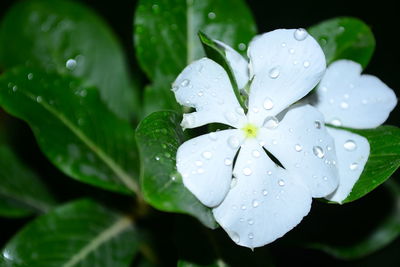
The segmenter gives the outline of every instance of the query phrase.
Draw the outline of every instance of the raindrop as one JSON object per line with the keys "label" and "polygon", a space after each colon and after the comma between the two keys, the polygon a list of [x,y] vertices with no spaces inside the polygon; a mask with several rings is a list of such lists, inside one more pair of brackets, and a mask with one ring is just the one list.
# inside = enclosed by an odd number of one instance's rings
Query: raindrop
{"label": "raindrop", "polygon": [[281,45],[282,47],[286,47],[286,43],[283,42]]}
{"label": "raindrop", "polygon": [[255,199],[255,200],[252,201],[252,206],[255,208],[259,206],[260,205],[259,201]]}
{"label": "raindrop", "polygon": [[236,117],[235,113],[231,112],[226,112],[224,115],[226,119],[229,123],[233,123],[232,124],[237,122],[238,120],[237,115]]}
{"label": "raindrop", "polygon": [[173,85],[171,89],[173,92],[177,92],[179,88],[178,86],[174,85]]}
{"label": "raindrop", "polygon": [[295,150],[298,152],[302,151],[302,146],[300,144],[296,144],[295,146]]}
{"label": "raindrop", "polygon": [[237,182],[237,178],[233,177],[231,181],[230,188],[234,188],[236,186]]}
{"label": "raindrop", "polygon": [[224,163],[226,166],[230,166],[232,164],[232,160],[230,158],[226,158],[224,161]]}
{"label": "raindrop", "polygon": [[36,99],[37,103],[41,103],[43,99],[41,96],[37,96]]}
{"label": "raindrop", "polygon": [[257,150],[253,150],[252,152],[252,156],[256,158],[260,157],[260,152]]}
{"label": "raindrop", "polygon": [[249,225],[253,225],[254,224],[254,220],[252,219],[248,219],[247,221]]}
{"label": "raindrop", "polygon": [[65,63],[66,68],[70,70],[74,70],[77,64],[76,60],[72,59],[69,59],[66,61],[66,65]]}
{"label": "raindrop", "polygon": [[352,140],[347,140],[344,144],[344,148],[348,151],[354,151],[357,147],[356,143]]}
{"label": "raindrop", "polygon": [[245,167],[243,170],[243,174],[247,176],[250,176],[252,174],[252,170],[248,167]]}
{"label": "raindrop", "polygon": [[307,68],[310,66],[310,62],[308,61],[304,61],[303,65],[306,69]]}
{"label": "raindrop", "polygon": [[210,159],[212,157],[212,153],[209,151],[204,151],[202,154],[202,156],[206,159]]}
{"label": "raindrop", "polygon": [[341,126],[342,124],[342,122],[338,119],[332,119],[331,122],[332,125],[337,126]]}
{"label": "raindrop", "polygon": [[314,156],[315,154],[317,157],[322,159],[324,157],[324,153],[323,149],[319,146],[314,146],[313,149]]}
{"label": "raindrop", "polygon": [[216,14],[213,12],[209,12],[208,14],[208,18],[212,20],[216,18]]}
{"label": "raindrop", "polygon": [[156,156],[155,159],[157,161],[161,160],[160,159],[160,157]]}
{"label": "raindrop", "polygon": [[295,30],[294,34],[294,38],[298,41],[302,41],[307,38],[308,34],[306,30],[302,28],[298,28],[300,29]]}
{"label": "raindrop", "polygon": [[262,193],[265,197],[268,193],[268,191],[264,189],[263,191],[262,189]]}
{"label": "raindrop", "polygon": [[328,177],[324,176],[323,179],[325,181],[329,180],[328,179]]}
{"label": "raindrop", "polygon": [[332,147],[328,145],[327,147],[326,145],[326,149],[329,151],[333,150],[332,149]]}
{"label": "raindrop", "polygon": [[210,132],[208,136],[210,140],[215,141],[219,138],[218,137],[216,133],[214,132]]}
{"label": "raindrop", "polygon": [[279,67],[273,67],[275,68],[271,68],[269,72],[269,77],[273,79],[275,79],[279,77],[280,73]]}
{"label": "raindrop", "polygon": [[240,241],[240,236],[235,232],[231,232],[230,235],[232,239],[235,243],[239,243]]}
{"label": "raindrop", "polygon": [[244,115],[244,109],[240,107],[237,107],[235,110],[237,114],[242,115]]}
{"label": "raindrop", "polygon": [[203,162],[199,160],[197,160],[196,162],[195,160],[195,165],[198,166],[202,166],[203,164]]}
{"label": "raindrop", "polygon": [[346,102],[342,102],[341,101],[340,106],[342,109],[347,109],[349,106],[350,105]]}
{"label": "raindrop", "polygon": [[269,116],[264,120],[263,127],[264,127],[268,129],[273,129],[277,127],[278,127],[279,123],[278,119],[274,116]]}
{"label": "raindrop", "polygon": [[19,89],[18,88],[16,85],[14,86],[13,87],[12,89],[14,93],[15,92]]}
{"label": "raindrop", "polygon": [[180,84],[180,86],[185,87],[187,87],[190,83],[191,82],[187,79],[184,79]]}
{"label": "raindrop", "polygon": [[246,44],[242,43],[239,43],[238,48],[240,51],[244,51],[246,48]]}
{"label": "raindrop", "polygon": [[246,210],[248,208],[244,205],[242,205],[241,208],[242,210]]}
{"label": "raindrop", "polygon": [[319,121],[315,121],[314,124],[315,128],[317,129],[321,129],[322,123]]}
{"label": "raindrop", "polygon": [[289,50],[289,52],[290,54],[294,54],[295,52],[295,50],[293,48]]}
{"label": "raindrop", "polygon": [[176,181],[176,179],[177,179],[175,175],[171,175],[170,177],[172,181]]}
{"label": "raindrop", "polygon": [[358,167],[358,163],[354,163],[350,164],[349,168],[351,169],[349,170],[356,170]]}
{"label": "raindrop", "polygon": [[202,168],[200,168],[196,171],[200,174],[204,173],[204,169]]}
{"label": "raindrop", "polygon": [[229,146],[234,149],[238,148],[240,146],[240,142],[238,138],[234,136],[230,136],[232,137],[229,137],[228,142]]}
{"label": "raindrop", "polygon": [[249,239],[253,239],[254,237],[253,233],[249,233],[248,236]]}
{"label": "raindrop", "polygon": [[203,91],[200,91],[196,94],[200,97],[202,97],[204,95]]}
{"label": "raindrop", "polygon": [[272,175],[272,171],[268,171],[267,173],[268,175]]}
{"label": "raindrop", "polygon": [[321,37],[320,39],[319,37],[319,42],[321,46],[322,46],[326,45],[328,40],[327,39],[326,37]]}
{"label": "raindrop", "polygon": [[267,110],[269,110],[273,108],[274,106],[274,102],[272,102],[272,99],[268,97],[264,100],[263,107]]}
{"label": "raindrop", "polygon": [[280,186],[284,186],[285,184],[284,180],[280,179],[278,182],[279,187]]}
{"label": "raindrop", "polygon": [[30,72],[27,76],[28,80],[32,80],[33,78],[33,74],[31,73]]}

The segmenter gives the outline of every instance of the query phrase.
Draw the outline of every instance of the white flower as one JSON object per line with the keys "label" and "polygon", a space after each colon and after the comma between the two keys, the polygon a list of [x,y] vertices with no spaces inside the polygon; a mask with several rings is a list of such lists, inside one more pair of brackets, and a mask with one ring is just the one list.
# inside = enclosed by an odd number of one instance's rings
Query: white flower
{"label": "white flower", "polygon": [[[358,63],[347,60],[340,60],[331,64],[328,68],[311,101],[324,115],[326,122],[334,125],[358,129],[374,128],[380,125],[388,118],[389,114],[397,104],[397,100],[394,92],[375,76],[367,75],[360,75],[362,68]],[[354,185],[360,176],[369,157],[370,147],[367,139],[359,135],[344,130],[340,130],[328,127],[329,134],[334,138],[339,171],[340,183],[336,191],[326,198],[333,201],[342,202],[350,193]]]}
{"label": "white flower", "polygon": [[[234,94],[228,75],[222,67],[210,59],[204,58],[191,64],[183,70],[174,83],[173,88],[178,102],[183,105],[195,108],[196,112],[185,114],[182,123],[183,128],[192,128],[211,123],[222,123],[235,128],[211,133],[194,138],[182,144],[177,151],[177,169],[182,174],[184,185],[205,205],[213,208],[213,213],[217,221],[237,244],[252,248],[265,245],[280,237],[297,225],[309,211],[312,197],[324,197],[332,193],[338,186],[335,147],[332,137],[327,132],[322,114],[309,105],[290,106],[305,96],[318,84],[325,70],[325,56],[316,41],[303,30],[278,30],[258,36],[250,43],[248,53],[250,59],[249,68],[246,61],[234,50],[226,46],[226,53],[240,88],[252,79],[249,98],[249,112],[245,114]],[[278,159],[284,168],[277,165],[271,155]]]}

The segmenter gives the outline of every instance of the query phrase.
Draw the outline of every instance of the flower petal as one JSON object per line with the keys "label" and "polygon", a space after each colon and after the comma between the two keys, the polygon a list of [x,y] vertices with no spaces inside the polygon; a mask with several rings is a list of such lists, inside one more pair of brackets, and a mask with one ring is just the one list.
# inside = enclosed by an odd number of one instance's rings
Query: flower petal
{"label": "flower petal", "polygon": [[369,157],[370,147],[367,139],[361,136],[347,131],[327,127],[329,133],[334,139],[337,158],[337,165],[339,173],[339,185],[335,192],[325,198],[340,203],[345,200],[352,190],[353,187],[359,178]]}
{"label": "flower petal", "polygon": [[315,106],[324,114],[326,122],[338,126],[342,125],[347,127],[358,128],[373,128],[379,126],[388,118],[389,114],[397,104],[397,100],[393,91],[380,80],[376,77],[371,75],[361,75],[362,68],[358,63],[347,60],[340,60],[331,64],[328,68],[316,92],[317,97]]}
{"label": "flower petal", "polygon": [[239,89],[242,89],[247,84],[249,80],[248,65],[248,61],[243,57],[235,50],[226,44],[220,41],[216,40],[214,40],[217,44],[224,48],[225,50],[226,57],[231,67],[233,72]]}
{"label": "flower petal", "polygon": [[266,33],[257,37],[250,43],[248,53],[254,77],[251,85],[249,103],[249,117],[251,122],[256,123],[262,123],[263,117],[275,115],[303,97],[315,87],[320,80],[324,72],[326,66],[324,53],[316,41],[303,30],[286,30],[282,29]]}
{"label": "flower petal", "polygon": [[259,247],[274,241],[296,226],[309,211],[311,204],[311,196],[308,187],[285,170],[275,165],[269,158],[255,139],[247,139],[239,153],[234,170],[235,177],[232,181],[232,187],[223,202],[217,207],[213,209],[214,216],[217,221],[237,244],[251,248]]}
{"label": "flower petal", "polygon": [[285,169],[293,173],[297,173],[309,188],[313,197],[324,197],[331,193],[337,188],[339,180],[336,164],[337,164],[334,141],[332,137],[328,134],[324,125],[324,120],[323,115],[314,108],[308,105],[294,107],[289,110],[281,121],[277,124],[276,119],[271,118],[275,123],[266,122],[267,128],[260,129],[260,141],[263,142],[265,148],[279,160]]}
{"label": "flower petal", "polygon": [[[194,62],[185,68],[177,78],[174,83],[172,89],[175,93],[176,98],[179,103],[186,106],[195,108],[197,112],[195,116],[192,112],[192,120],[185,124],[187,128],[192,128],[215,122],[229,125],[238,128],[242,126],[246,121],[246,117],[235,96],[228,76],[224,69],[219,65],[210,59],[204,58]],[[198,117],[198,120],[193,119]]]}
{"label": "flower petal", "polygon": [[182,176],[184,185],[206,206],[213,207],[219,204],[224,198],[228,191],[232,176],[232,166],[235,155],[238,149],[243,141],[244,137],[241,130],[227,130],[214,132],[191,139],[182,144],[178,149],[177,154],[177,169]]}

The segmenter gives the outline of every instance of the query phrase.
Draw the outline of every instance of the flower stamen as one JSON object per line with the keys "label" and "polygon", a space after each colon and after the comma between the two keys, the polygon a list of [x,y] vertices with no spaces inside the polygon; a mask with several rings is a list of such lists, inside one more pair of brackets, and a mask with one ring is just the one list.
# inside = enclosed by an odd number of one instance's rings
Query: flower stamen
{"label": "flower stamen", "polygon": [[258,133],[258,127],[252,124],[249,123],[245,125],[242,129],[244,132],[246,138],[253,138],[257,137]]}

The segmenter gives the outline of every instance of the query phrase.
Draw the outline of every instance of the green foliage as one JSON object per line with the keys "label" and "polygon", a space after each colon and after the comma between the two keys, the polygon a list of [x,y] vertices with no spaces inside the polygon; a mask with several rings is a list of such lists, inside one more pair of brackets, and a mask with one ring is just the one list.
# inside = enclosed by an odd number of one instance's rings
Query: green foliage
{"label": "green foliage", "polygon": [[69,266],[128,266],[138,249],[138,235],[131,219],[112,210],[104,207],[98,203],[88,200],[78,200],[59,207],[53,211],[36,219],[24,227],[7,245],[3,250],[0,259],[0,266],[22,266],[41,267],[46,266],[50,267]]}
{"label": "green foliage", "polygon": [[210,210],[201,204],[183,185],[181,176],[176,169],[176,152],[179,146],[184,140],[184,135],[180,123],[181,118],[177,113],[169,111],[160,111],[152,114],[147,117],[140,123],[136,132],[136,136],[139,146],[141,161],[141,185],[145,199],[153,206],[158,209],[165,211],[184,213],[190,214],[196,217],[208,227],[215,228],[216,224]]}
{"label": "green foliage", "polygon": [[94,87],[87,87],[77,78],[70,76],[63,76],[53,73],[45,73],[35,69],[22,67],[11,70],[0,77],[0,104],[7,112],[27,122],[31,127],[42,150],[51,162],[68,175],[78,180],[107,189],[125,193],[139,192],[135,180],[137,176],[137,158],[134,131],[127,121],[117,118],[101,101],[98,92]]}
{"label": "green foliage", "polygon": [[375,39],[369,27],[365,23],[358,19],[349,17],[340,17],[327,20],[313,26],[308,29],[309,33],[319,42],[326,56],[327,64],[329,64],[336,60],[343,59],[347,59],[355,61],[361,64],[365,68],[370,60],[375,48]]}
{"label": "green foliage", "polygon": [[130,81],[123,52],[117,40],[104,21],[91,11],[77,2],[61,0],[56,1],[50,0],[35,0],[31,1],[24,1],[11,8],[0,25],[0,68],[7,69],[20,65],[27,65],[55,71],[64,74],[70,74],[76,77],[83,78],[86,86],[96,86],[100,91],[102,98],[112,110],[122,118],[132,117],[132,111],[138,112],[136,90],[133,89],[138,86]]}

